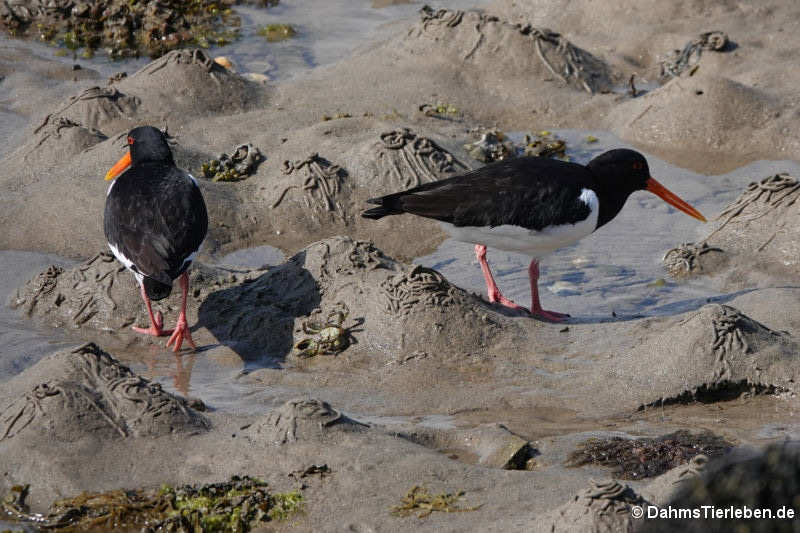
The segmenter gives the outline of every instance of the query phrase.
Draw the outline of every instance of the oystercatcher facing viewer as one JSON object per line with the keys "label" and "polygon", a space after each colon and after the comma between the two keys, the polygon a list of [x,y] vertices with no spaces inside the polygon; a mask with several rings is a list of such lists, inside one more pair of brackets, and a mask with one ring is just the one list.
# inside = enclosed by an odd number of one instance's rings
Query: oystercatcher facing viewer
{"label": "oystercatcher facing viewer", "polygon": [[553,321],[563,321],[569,315],[543,310],[538,295],[539,260],[551,252],[574,243],[611,221],[621,210],[629,196],[635,191],[646,190],[656,194],[669,204],[699,220],[707,221],[699,212],[651,177],[646,159],[637,151],[626,149],[614,149],[597,156],[585,166],[553,159],[528,156],[495,162],[473,171],[367,201],[380,206],[362,212],[364,218],[379,219],[388,215],[407,213],[439,220],[447,232],[457,240],[475,244],[475,251],[486,281],[489,300],[514,309],[524,309],[502,295],[494,280],[486,259],[486,247],[526,254],[533,258],[529,267],[532,301],[530,312],[533,316]]}
{"label": "oystercatcher facing viewer", "polygon": [[[173,351],[179,351],[184,339],[195,349],[186,319],[186,302],[189,283],[187,271],[207,233],[208,221],[206,206],[196,181],[190,174],[175,165],[165,134],[153,127],[143,126],[130,131],[127,138],[129,150],[106,174],[105,180],[113,180],[108,189],[104,215],[104,230],[110,249],[118,260],[133,273],[139,283],[151,324],[149,328],[133,327],[136,332],[157,336],[171,335],[166,346],[174,345]],[[183,298],[176,326],[171,330],[163,330],[163,317],[159,311],[154,317],[151,307],[151,300],[160,300],[170,296],[173,280],[179,277]]]}

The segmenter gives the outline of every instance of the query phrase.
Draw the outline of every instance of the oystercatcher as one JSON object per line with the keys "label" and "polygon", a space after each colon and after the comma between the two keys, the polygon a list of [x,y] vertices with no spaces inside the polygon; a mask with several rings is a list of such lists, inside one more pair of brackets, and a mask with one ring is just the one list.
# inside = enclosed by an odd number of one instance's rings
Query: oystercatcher
{"label": "oystercatcher", "polygon": [[707,221],[702,215],[651,177],[646,159],[637,151],[626,149],[615,149],[597,156],[585,166],[553,159],[530,156],[495,162],[473,171],[367,201],[380,206],[362,212],[364,218],[379,219],[388,215],[409,213],[441,221],[445,230],[456,240],[475,244],[475,251],[486,281],[489,300],[514,309],[524,309],[502,295],[493,278],[486,257],[486,247],[527,254],[532,258],[529,268],[532,299],[531,315],[553,321],[563,321],[569,315],[543,310],[538,295],[539,261],[545,255],[576,242],[611,221],[620,211],[629,196],[635,191],[646,190],[656,194],[671,205],[699,220]]}
{"label": "oystercatcher", "polygon": [[[184,340],[196,348],[188,327],[185,311],[189,283],[187,271],[207,233],[208,221],[206,206],[196,180],[190,174],[176,166],[164,133],[154,127],[144,126],[130,130],[127,139],[129,150],[106,174],[105,180],[113,180],[108,189],[104,215],[104,230],[110,249],[118,260],[133,273],[141,287],[141,294],[147,309],[151,324],[149,328],[132,327],[137,332],[157,336],[171,335],[166,346],[174,345],[174,352],[179,351]],[[151,300],[160,300],[170,296],[173,280],[179,276],[183,296],[181,308],[175,329],[163,330],[163,317],[159,311],[154,317],[151,307]]]}

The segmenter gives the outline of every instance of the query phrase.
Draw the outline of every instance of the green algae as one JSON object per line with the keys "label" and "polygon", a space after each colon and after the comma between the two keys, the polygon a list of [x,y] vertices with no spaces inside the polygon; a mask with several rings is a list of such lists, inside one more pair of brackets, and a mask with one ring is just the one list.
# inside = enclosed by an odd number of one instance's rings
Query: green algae
{"label": "green algae", "polygon": [[45,0],[33,0],[29,10],[8,6],[8,16],[0,17],[0,28],[12,36],[34,38],[51,45],[72,51],[75,56],[78,50],[85,48],[84,57],[103,47],[111,57],[118,58],[145,55],[155,58],[177,48],[189,46],[210,47],[228,44],[239,37],[240,18],[231,10],[236,0],[111,0],[103,2],[60,2],[53,5]]}
{"label": "green algae", "polygon": [[458,108],[451,104],[441,102],[437,102],[434,104],[427,103],[419,106],[418,108],[424,115],[434,117],[444,117],[450,115],[457,115],[459,112]]}
{"label": "green algae", "polygon": [[416,513],[418,518],[424,518],[435,512],[443,512],[447,513],[456,512],[468,512],[478,510],[483,504],[471,507],[459,507],[456,505],[460,499],[465,494],[463,490],[454,494],[450,493],[431,494],[427,488],[419,486],[413,486],[402,499],[400,505],[393,506],[390,513],[395,516],[406,516]]}
{"label": "green algae", "polygon": [[139,528],[144,532],[162,531],[215,533],[220,532],[246,532],[264,522],[286,520],[302,510],[304,503],[303,495],[298,490],[282,493],[270,493],[266,482],[247,476],[233,476],[230,481],[211,484],[175,487],[164,485],[157,489],[118,490],[101,493],[83,493],[77,497],[60,500],[53,503],[47,516],[31,514],[25,502],[28,492],[28,485],[13,486],[0,505],[0,510],[9,517],[24,522],[35,522],[38,527],[56,531],[83,531],[89,529],[116,530],[124,528]]}
{"label": "green algae", "polygon": [[221,153],[217,159],[212,159],[201,164],[200,171],[204,177],[216,182],[234,182],[243,180],[252,174],[257,166],[264,158],[258,149],[250,144],[244,144],[235,148],[231,154]]}
{"label": "green algae", "polygon": [[274,24],[270,24],[258,30],[257,34],[265,38],[269,42],[279,42],[294,37],[296,34],[296,30],[290,24],[276,23]]}

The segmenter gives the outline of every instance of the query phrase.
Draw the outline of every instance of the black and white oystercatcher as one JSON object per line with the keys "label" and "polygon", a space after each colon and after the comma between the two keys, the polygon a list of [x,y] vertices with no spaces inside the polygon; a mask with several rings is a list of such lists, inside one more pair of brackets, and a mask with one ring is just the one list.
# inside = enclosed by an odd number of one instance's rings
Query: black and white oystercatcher
{"label": "black and white oystercatcher", "polygon": [[441,221],[445,230],[456,240],[475,244],[475,251],[486,281],[489,300],[514,309],[524,309],[501,295],[486,260],[486,247],[527,254],[532,257],[529,269],[532,298],[531,315],[553,321],[563,321],[568,315],[542,309],[538,294],[539,260],[547,254],[576,242],[612,220],[620,212],[628,197],[635,191],[646,190],[656,194],[671,205],[704,222],[706,218],[651,177],[646,159],[638,152],[627,149],[614,149],[595,157],[586,166],[552,159],[529,156],[495,162],[473,171],[367,201],[380,206],[362,212],[364,218],[379,219],[388,215],[409,213]]}
{"label": "black and white oystercatcher", "polygon": [[[171,151],[164,134],[154,127],[145,126],[130,130],[127,139],[129,150],[106,174],[105,180],[114,180],[108,188],[104,217],[104,229],[108,244],[114,255],[127,269],[131,270],[139,283],[151,324],[149,328],[132,327],[137,332],[157,336],[171,335],[166,346],[174,345],[174,352],[179,351],[184,339],[195,349],[186,319],[186,302],[189,283],[187,271],[207,233],[208,221],[206,206],[195,178],[175,165]],[[154,317],[150,300],[160,300],[170,296],[173,280],[179,277],[183,295],[180,313],[174,330],[163,330],[163,317],[159,311]]]}

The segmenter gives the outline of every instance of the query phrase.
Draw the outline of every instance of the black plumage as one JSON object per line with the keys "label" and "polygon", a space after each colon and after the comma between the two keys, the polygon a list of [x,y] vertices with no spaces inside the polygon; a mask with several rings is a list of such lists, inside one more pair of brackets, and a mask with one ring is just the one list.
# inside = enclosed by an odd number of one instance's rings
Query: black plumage
{"label": "black plumage", "polygon": [[104,227],[106,238],[119,252],[133,263],[131,269],[144,276],[143,283],[151,300],[165,299],[170,294],[172,283],[191,263],[185,260],[199,248],[207,232],[208,222],[206,207],[199,189],[187,173],[172,165],[149,162],[141,165],[132,164],[130,169],[117,178],[107,198],[104,216]]}
{"label": "black plumage", "polygon": [[[404,212],[435,219],[458,226],[492,226],[511,225],[538,231],[547,227],[580,222],[590,215],[590,207],[579,198],[583,189],[593,190],[601,201],[597,228],[610,221],[621,209],[628,196],[636,190],[643,189],[649,174],[646,163],[641,155],[630,150],[613,150],[596,158],[586,166],[552,159],[529,156],[495,162],[473,171],[439,181],[424,184],[408,190],[368,200],[381,206],[363,212],[362,217],[375,219]],[[631,162],[638,156],[644,163],[639,172],[633,169]],[[617,178],[631,175],[624,182]],[[625,164],[621,166],[619,159],[622,155]]]}
{"label": "black plumage", "polygon": [[[114,256],[133,272],[140,284],[142,297],[149,317],[150,327],[131,326],[135,332],[159,337],[170,335],[166,346],[174,345],[173,351],[178,353],[185,339],[192,348],[196,348],[187,320],[186,308],[189,285],[188,270],[195,253],[199,250],[208,228],[208,214],[201,192],[193,177],[176,166],[165,134],[150,125],[130,130],[127,140],[130,150],[106,173],[106,180],[115,180],[108,189],[104,215],[104,231]],[[174,278],[180,278],[182,301],[175,328],[164,329],[162,312],[153,313],[151,301],[169,297]]]}
{"label": "black plumage", "polygon": [[116,178],[107,197],[104,215],[104,229],[107,240],[123,256],[132,263],[131,270],[143,276],[142,283],[149,297],[154,301],[169,297],[173,281],[190,266],[189,257],[198,250],[206,235],[208,226],[208,215],[200,189],[188,173],[176,167],[163,134],[154,128],[137,136],[138,128],[130,133],[136,139],[131,145],[131,164],[129,169]]}

